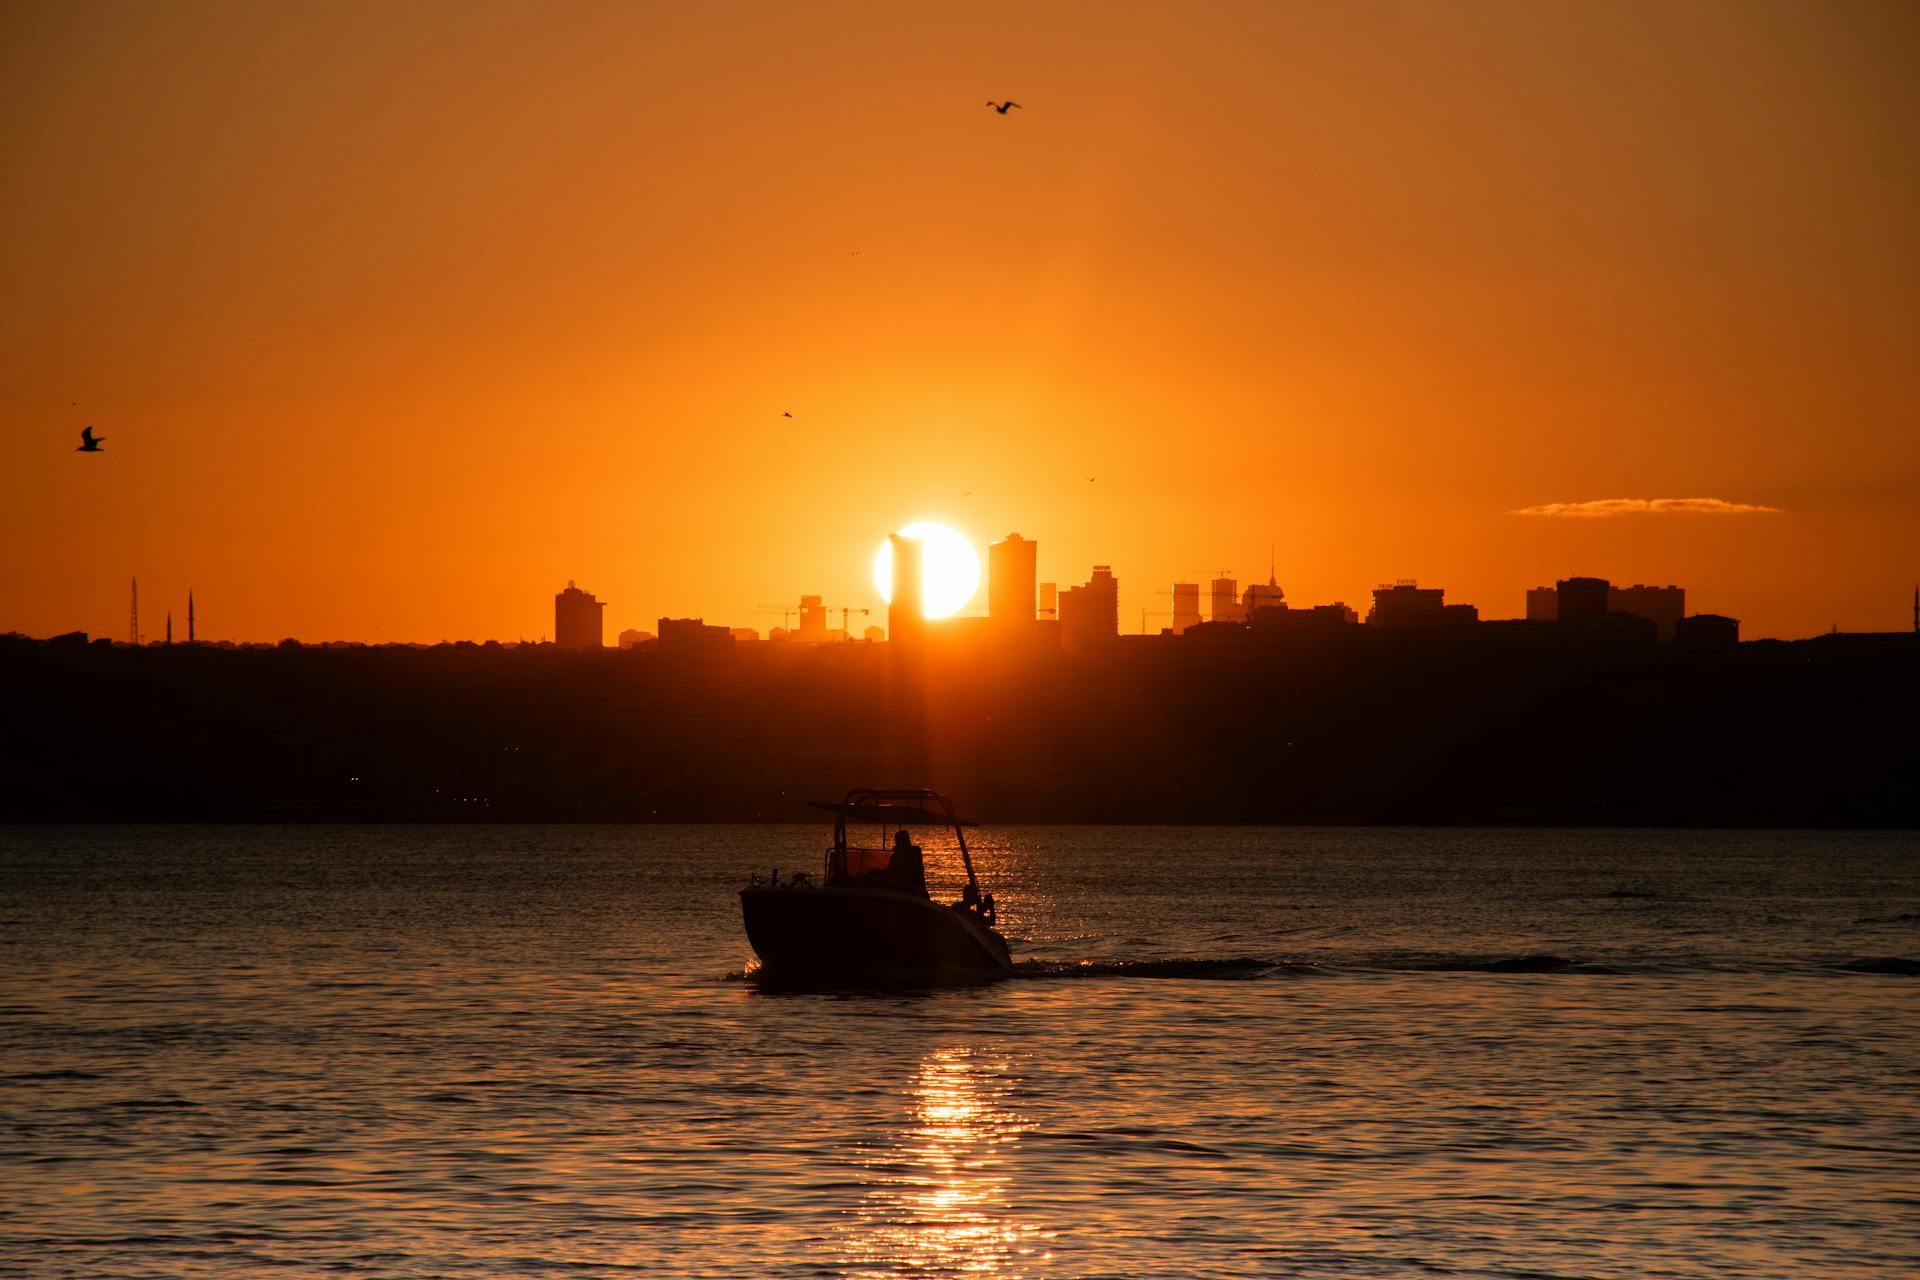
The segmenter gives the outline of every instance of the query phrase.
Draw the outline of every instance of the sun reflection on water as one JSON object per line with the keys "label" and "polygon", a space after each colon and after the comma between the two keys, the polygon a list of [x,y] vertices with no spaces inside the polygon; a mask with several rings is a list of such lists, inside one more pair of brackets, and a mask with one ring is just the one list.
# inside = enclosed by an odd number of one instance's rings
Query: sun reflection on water
{"label": "sun reflection on water", "polygon": [[1020,1276],[1047,1262],[1046,1234],[1014,1217],[1010,1157],[1026,1125],[1005,1103],[1010,1090],[1007,1061],[962,1048],[933,1050],[922,1059],[911,1091],[912,1109],[908,1124],[889,1148],[873,1152],[864,1160],[870,1188],[851,1222],[843,1248],[858,1275],[898,1274]]}

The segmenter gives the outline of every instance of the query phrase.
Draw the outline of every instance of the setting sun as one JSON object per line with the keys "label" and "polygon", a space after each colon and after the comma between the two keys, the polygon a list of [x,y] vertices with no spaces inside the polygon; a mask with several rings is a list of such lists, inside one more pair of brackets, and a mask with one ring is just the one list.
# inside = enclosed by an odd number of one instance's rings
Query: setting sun
{"label": "setting sun", "polygon": [[[924,613],[927,618],[942,618],[954,614],[970,602],[980,583],[980,561],[972,545],[963,535],[946,526],[926,521],[916,521],[901,528],[898,535],[918,539],[922,544]],[[874,559],[874,578],[881,597],[890,604],[892,600],[892,551],[890,542],[882,541]]]}

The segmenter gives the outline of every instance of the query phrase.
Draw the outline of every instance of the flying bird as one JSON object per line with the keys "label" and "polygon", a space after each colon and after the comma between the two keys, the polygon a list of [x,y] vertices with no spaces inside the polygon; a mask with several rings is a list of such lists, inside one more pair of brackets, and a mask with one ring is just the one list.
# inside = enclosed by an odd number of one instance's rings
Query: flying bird
{"label": "flying bird", "polygon": [[81,437],[83,443],[75,450],[85,452],[100,452],[104,437],[96,437],[90,424],[82,430]]}
{"label": "flying bird", "polygon": [[990,100],[985,105],[992,108],[1000,115],[1005,116],[1009,109],[1020,109],[1020,104],[1010,100],[997,103]]}
{"label": "flying bird", "polygon": [[782,416],[784,418],[792,418],[793,416],[790,411],[783,411]]}

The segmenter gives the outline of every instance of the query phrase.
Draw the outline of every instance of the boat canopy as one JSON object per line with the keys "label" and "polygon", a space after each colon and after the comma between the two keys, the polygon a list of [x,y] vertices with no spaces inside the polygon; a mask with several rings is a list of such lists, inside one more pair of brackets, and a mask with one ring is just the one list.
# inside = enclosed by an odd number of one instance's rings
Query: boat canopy
{"label": "boat canopy", "polygon": [[[857,848],[849,841],[848,822],[876,825],[898,827],[951,827],[968,884],[967,900],[979,901],[979,889],[962,828],[979,825],[958,816],[951,800],[937,791],[921,788],[876,789],[857,788],[848,792],[841,802],[808,802],[812,807],[835,813],[834,842],[827,855],[826,884],[841,885],[871,877],[893,875],[892,850],[883,844],[876,848]],[[915,871],[921,895],[925,893],[923,872]]]}
{"label": "boat canopy", "polygon": [[809,801],[811,807],[833,813],[842,818],[867,823],[900,825],[977,827],[978,823],[927,807],[923,804],[898,801],[877,800],[843,802]]}

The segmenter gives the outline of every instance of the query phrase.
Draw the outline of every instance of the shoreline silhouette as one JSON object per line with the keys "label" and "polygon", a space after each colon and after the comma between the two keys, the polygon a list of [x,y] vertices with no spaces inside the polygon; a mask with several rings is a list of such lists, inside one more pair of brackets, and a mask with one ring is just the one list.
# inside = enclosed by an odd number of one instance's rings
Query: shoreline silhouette
{"label": "shoreline silhouette", "polygon": [[0,639],[0,677],[15,709],[0,821],[807,821],[801,800],[863,780],[918,780],[964,795],[982,822],[1906,827],[1920,824],[1920,755],[1909,729],[1920,709],[1920,645],[1912,635],[1840,636],[1705,649],[1649,644],[1451,644],[1379,628],[1347,627],[1320,633],[1124,645],[1088,659],[1047,647],[944,641],[936,628],[918,646],[757,644],[566,651],[551,645],[221,647]]}

